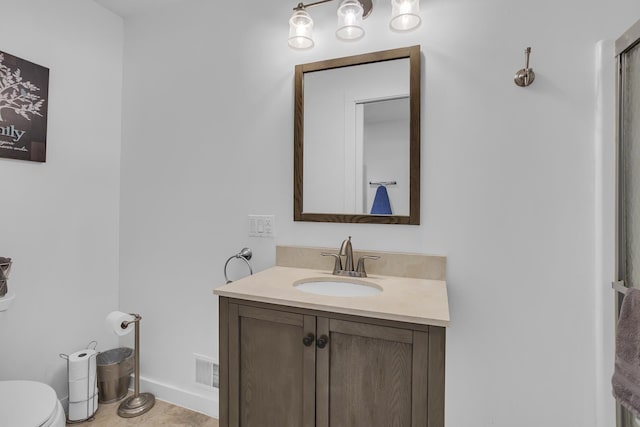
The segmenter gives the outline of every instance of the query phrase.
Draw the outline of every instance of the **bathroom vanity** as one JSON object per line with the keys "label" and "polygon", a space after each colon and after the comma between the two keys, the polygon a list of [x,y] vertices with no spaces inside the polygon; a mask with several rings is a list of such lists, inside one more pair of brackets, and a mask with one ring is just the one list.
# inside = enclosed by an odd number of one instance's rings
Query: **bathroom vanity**
{"label": "bathroom vanity", "polygon": [[[220,427],[258,426],[263,427],[343,427],[402,426],[444,427],[445,328],[450,320],[444,275],[446,258],[409,254],[366,252],[381,257],[379,261],[371,262],[368,277],[355,279],[331,275],[332,260],[319,254],[329,249],[290,247],[278,247],[275,267],[216,289],[215,294],[219,295],[220,359]],[[331,282],[337,286],[372,288],[373,296],[337,296]],[[302,290],[310,283],[320,285],[320,294]]]}

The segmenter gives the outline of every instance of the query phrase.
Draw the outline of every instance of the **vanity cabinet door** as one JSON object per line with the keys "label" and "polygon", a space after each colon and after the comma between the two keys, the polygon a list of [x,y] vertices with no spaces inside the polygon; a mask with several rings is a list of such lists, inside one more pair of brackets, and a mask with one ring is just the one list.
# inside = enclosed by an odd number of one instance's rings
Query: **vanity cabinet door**
{"label": "vanity cabinet door", "polygon": [[233,427],[282,427],[289,426],[313,427],[315,423],[314,397],[315,393],[315,340],[302,340],[309,334],[315,334],[316,318],[312,316],[235,304],[229,304],[229,373],[229,401],[228,426]]}
{"label": "vanity cabinet door", "polygon": [[329,313],[322,315],[315,311],[260,303],[240,302],[220,297],[220,427],[444,427],[445,328],[407,324]]}
{"label": "vanity cabinet door", "polygon": [[317,427],[412,427],[443,426],[434,418],[429,421],[427,388],[428,384],[428,344],[429,334],[425,332],[342,320],[319,317],[317,321],[318,343],[325,337],[326,345],[317,349],[317,366],[316,423]]}

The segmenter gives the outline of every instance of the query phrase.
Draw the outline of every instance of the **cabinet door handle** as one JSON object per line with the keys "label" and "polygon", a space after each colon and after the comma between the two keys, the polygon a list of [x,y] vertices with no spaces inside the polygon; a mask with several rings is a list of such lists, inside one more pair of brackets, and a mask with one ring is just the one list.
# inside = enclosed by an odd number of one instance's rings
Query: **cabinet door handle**
{"label": "cabinet door handle", "polygon": [[329,338],[325,335],[323,335],[317,339],[317,347],[321,349],[325,348],[329,340]]}
{"label": "cabinet door handle", "polygon": [[315,339],[315,337],[313,333],[309,333],[308,335],[303,338],[303,344],[308,347],[312,345]]}

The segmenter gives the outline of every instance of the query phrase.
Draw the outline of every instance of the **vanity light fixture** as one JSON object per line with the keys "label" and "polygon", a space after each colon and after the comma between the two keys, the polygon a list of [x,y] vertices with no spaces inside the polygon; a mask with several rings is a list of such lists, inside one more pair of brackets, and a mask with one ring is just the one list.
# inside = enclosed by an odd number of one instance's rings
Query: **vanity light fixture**
{"label": "vanity light fixture", "polygon": [[[367,18],[373,9],[373,0],[341,0],[337,10],[338,22],[336,33],[337,38],[346,41],[353,41],[362,38],[365,33],[362,23],[363,19]],[[310,7],[329,2],[335,0],[322,0],[306,4],[299,3],[293,10],[289,23],[289,32],[288,45],[294,49],[311,49],[314,45],[312,30],[314,25],[313,20],[306,9]],[[419,0],[391,0],[392,8],[392,14],[390,22],[390,28],[395,31],[403,32],[412,30],[418,27],[421,22],[419,11]]]}
{"label": "vanity light fixture", "polygon": [[394,30],[403,32],[412,30],[418,27],[421,22],[421,18],[419,14],[419,0],[391,0],[392,6],[392,16],[390,22],[390,27]]}
{"label": "vanity light fixture", "polygon": [[343,40],[357,40],[364,36],[364,30],[362,26],[364,6],[357,0],[342,0],[337,12],[338,18],[338,28],[336,32],[337,37]]}
{"label": "vanity light fixture", "polygon": [[310,15],[306,12],[305,7],[301,2],[295,9],[289,21],[289,36],[288,43],[291,48],[298,49],[310,49],[315,45],[312,37],[313,21]]}

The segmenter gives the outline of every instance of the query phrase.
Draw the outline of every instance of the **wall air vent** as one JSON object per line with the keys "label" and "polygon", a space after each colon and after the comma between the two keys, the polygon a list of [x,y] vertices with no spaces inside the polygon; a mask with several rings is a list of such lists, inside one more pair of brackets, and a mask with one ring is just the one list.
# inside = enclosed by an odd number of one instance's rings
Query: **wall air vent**
{"label": "wall air vent", "polygon": [[204,386],[214,388],[219,388],[219,365],[211,358],[198,354],[194,354],[195,360],[195,382]]}

